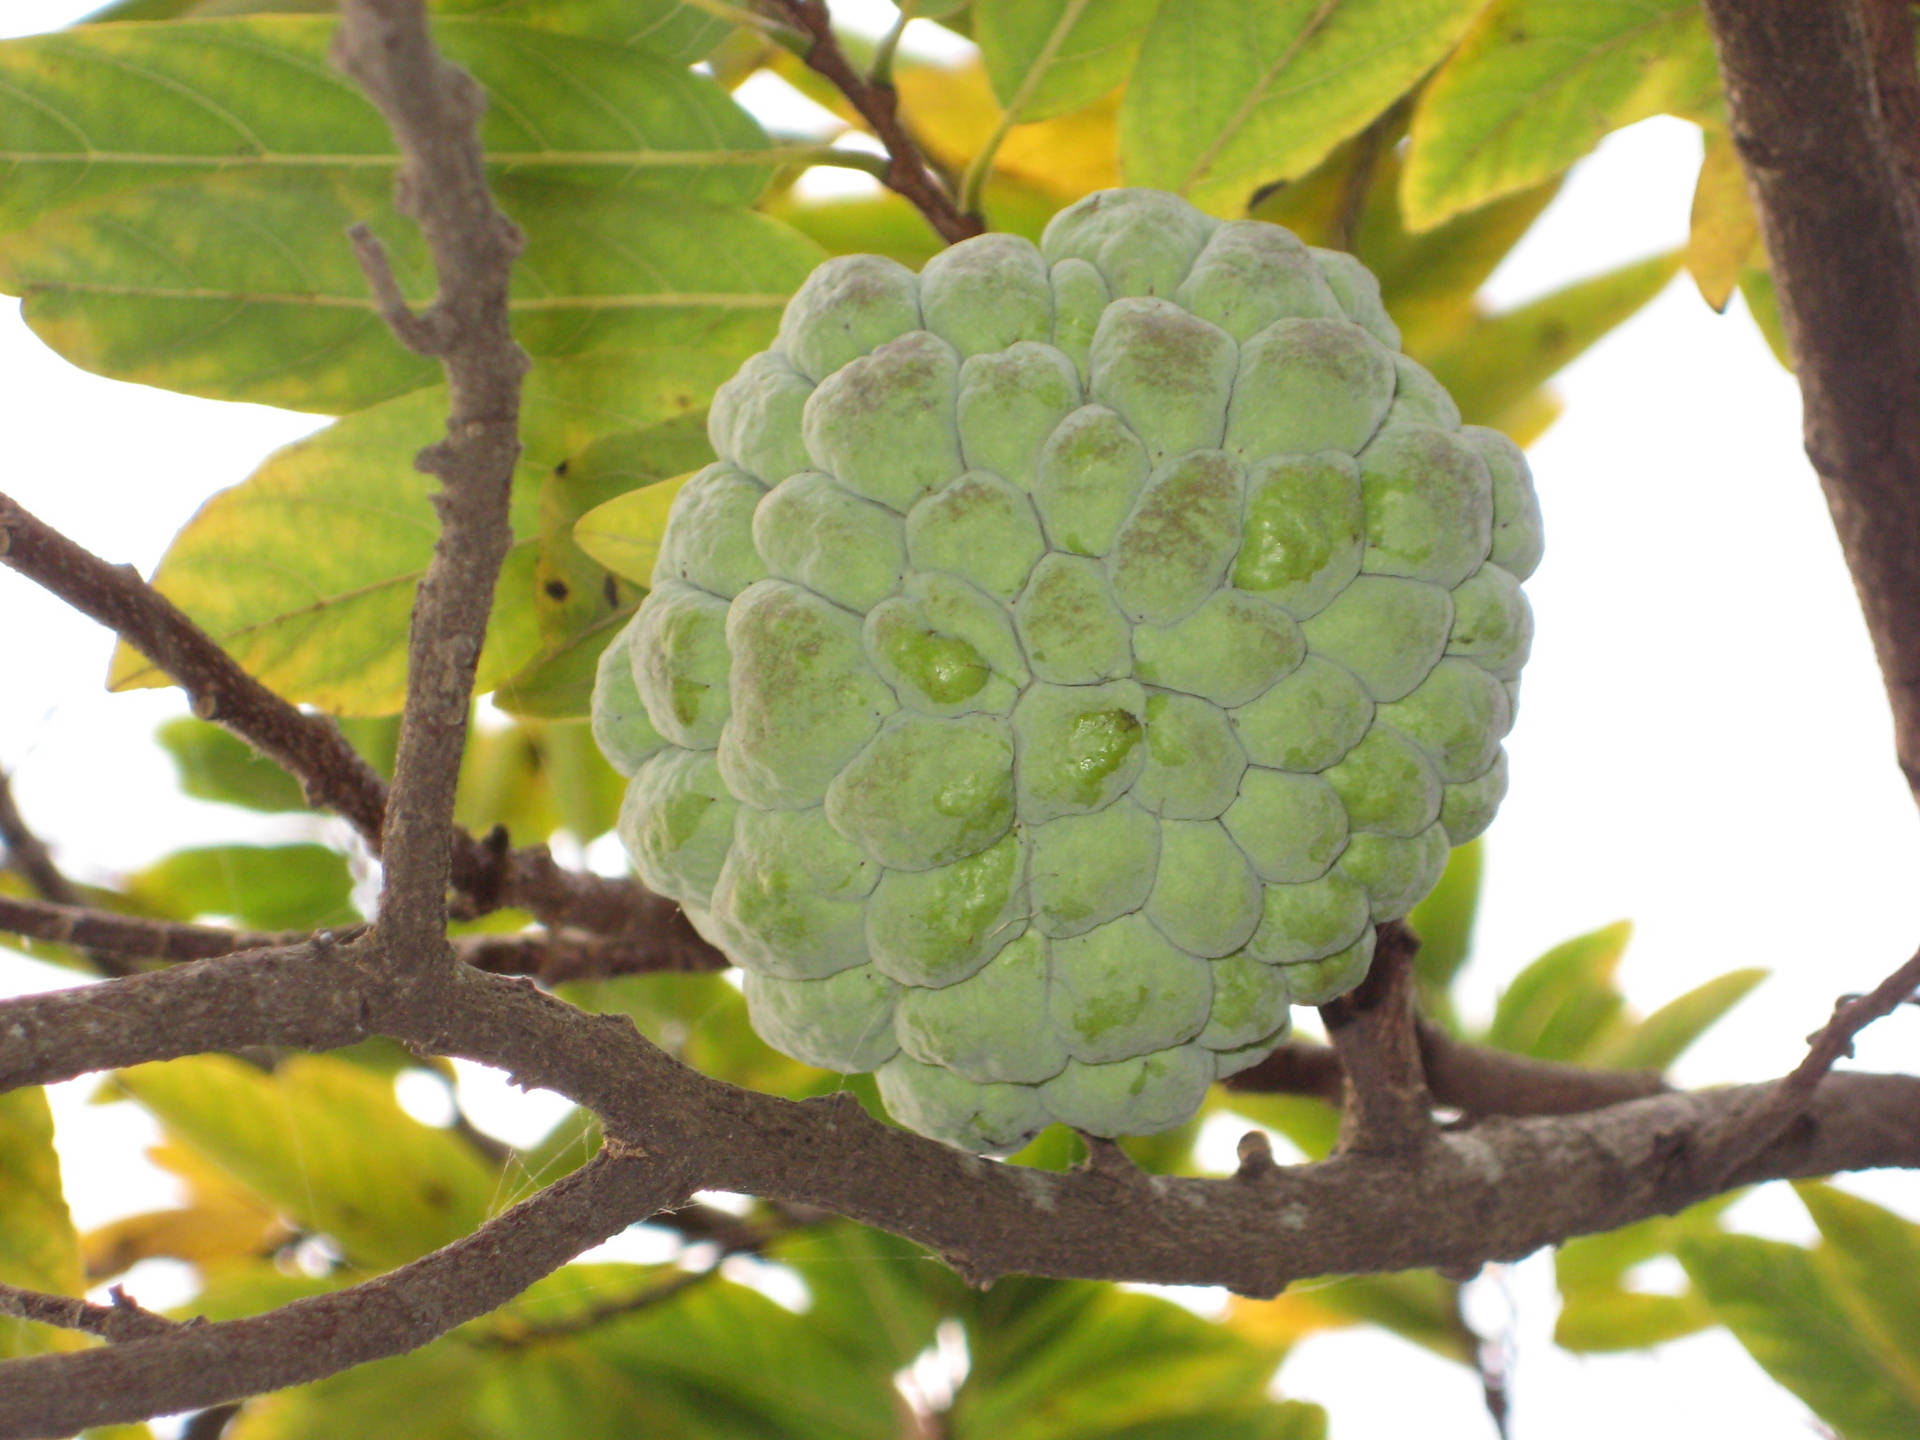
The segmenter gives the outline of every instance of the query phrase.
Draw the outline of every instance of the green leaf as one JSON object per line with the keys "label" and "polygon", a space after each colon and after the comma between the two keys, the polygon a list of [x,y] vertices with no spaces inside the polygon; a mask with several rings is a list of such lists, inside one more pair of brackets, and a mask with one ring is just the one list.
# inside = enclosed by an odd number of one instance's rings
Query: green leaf
{"label": "green leaf", "polygon": [[612,572],[639,584],[650,584],[671,506],[689,475],[660,480],[598,506],[583,516],[574,528],[575,539],[584,550]]}
{"label": "green leaf", "polygon": [[728,21],[707,7],[684,0],[433,0],[431,8],[443,15],[467,15],[502,20],[604,40],[638,48],[683,66],[703,59],[732,31]]}
{"label": "green leaf", "polygon": [[1188,0],[1163,6],[1144,44],[1120,114],[1120,154],[1127,183],[1171,189],[1213,213],[1239,215],[1262,184],[1306,173],[1340,141],[1366,126],[1448,52],[1485,0]]}
{"label": "green leaf", "polygon": [[874,195],[797,198],[789,194],[769,201],[763,209],[818,243],[830,254],[877,253],[918,271],[945,244],[916,207],[892,191]]}
{"label": "green leaf", "polygon": [[1700,109],[1717,94],[1720,81],[1699,0],[1495,0],[1422,93],[1413,121],[1402,195],[1408,223],[1424,230],[1454,215],[1550,178],[1589,152],[1608,132],[1656,114]]}
{"label": "green leaf", "polygon": [[792,1268],[806,1284],[814,1302],[808,1318],[828,1338],[883,1378],[905,1367],[933,1343],[939,1321],[964,1309],[968,1299],[960,1279],[912,1241],[857,1225],[838,1223],[795,1231],[770,1247],[770,1257]]}
{"label": "green leaf", "polygon": [[1080,1440],[1218,1437],[1222,1440],[1312,1433],[1313,1415],[1290,1412],[1266,1398],[1276,1361],[1270,1352],[1163,1299],[1089,1285],[1023,1280],[1002,1281],[976,1303],[968,1324],[973,1369],[950,1414],[954,1440]]}
{"label": "green leaf", "polygon": [[[385,181],[239,174],[131,191],[61,211],[0,247],[0,287],[25,295],[23,313],[40,337],[70,361],[99,373],[221,399],[245,400],[325,413],[354,411],[436,382],[439,367],[399,346],[379,317],[342,231],[368,222],[387,244],[403,285],[417,303],[432,296],[431,268],[416,228],[395,215]],[[528,235],[528,250],[514,271],[512,310],[516,338],[536,358],[681,347],[718,356],[724,376],[771,337],[787,298],[821,257],[818,246],[762,215],[644,191],[616,192],[501,178],[494,189]]]}
{"label": "green leaf", "polygon": [[[413,455],[445,433],[446,391],[434,386],[360,412],[274,455],[246,481],[211,498],[177,536],[153,578],[156,587],[224,645],[243,666],[284,697],[337,713],[380,714],[397,712],[404,698],[408,622],[415,592],[432,558],[438,527],[430,496],[437,483],[414,468]],[[579,360],[542,363],[528,379],[522,461],[517,472],[512,519],[517,538],[501,573],[477,682],[483,693],[544,653],[537,605],[541,489],[551,466],[600,431],[663,420],[698,405],[732,363],[709,352],[667,352],[646,356],[608,352]],[[108,677],[113,689],[167,684],[166,676],[129,645],[120,645]]]}
{"label": "green leaf", "polygon": [[611,612],[586,629],[527,663],[525,667],[502,681],[492,695],[492,703],[507,714],[523,719],[562,720],[589,717],[599,659],[605,648],[633,617],[636,605]]}
{"label": "green leaf", "polygon": [[1451,1023],[1452,1007],[1449,988],[1469,955],[1482,884],[1484,846],[1477,840],[1452,850],[1442,877],[1433,891],[1408,914],[1408,922],[1422,941],[1414,966],[1424,1010]]}
{"label": "green leaf", "polygon": [[[86,1291],[79,1244],[64,1197],[51,1113],[43,1088],[24,1087],[0,1095],[0,1211],[7,1219],[0,1227],[0,1281],[45,1293],[79,1296]],[[79,1334],[0,1315],[0,1359],[81,1348],[86,1342]]]}
{"label": "green leaf", "polygon": [[1878,1205],[1823,1183],[1801,1182],[1795,1188],[1823,1236],[1822,1258],[1843,1288],[1849,1309],[1889,1366],[1902,1372],[1905,1391],[1920,1404],[1920,1294],[1913,1281],[1920,1272],[1920,1226]]}
{"label": "green leaf", "polygon": [[1543,1059],[1570,1061],[1580,1058],[1586,1043],[1624,1004],[1612,981],[1631,934],[1631,923],[1622,921],[1556,946],[1526,967],[1502,994],[1484,1043],[1495,1048]]}
{"label": "green leaf", "polygon": [[[0,232],[17,230],[49,212],[103,196],[201,175],[255,173],[285,184],[297,175],[370,175],[385,190],[400,163],[389,126],[353,83],[326,59],[336,17],[272,15],[238,19],[89,27],[0,43],[0,152],[9,163],[0,198]],[[719,203],[752,204],[773,174],[763,130],[719,85],[657,55],[534,28],[453,17],[435,24],[436,41],[490,92],[481,138],[498,173],[661,191]]]}
{"label": "green leaf", "polygon": [[1908,1357],[1888,1354],[1863,1330],[1842,1282],[1818,1256],[1794,1245],[1742,1235],[1691,1236],[1678,1247],[1678,1256],[1719,1320],[1729,1328],[1765,1370],[1849,1440],[1909,1440],[1920,1431],[1920,1382]]}
{"label": "green leaf", "polygon": [[1711,1310],[1698,1296],[1653,1294],[1620,1289],[1565,1296],[1554,1330],[1555,1343],[1577,1353],[1603,1353],[1647,1348],[1696,1333],[1715,1324]]}
{"label": "green leaf", "polygon": [[614,828],[627,782],[603,756],[593,738],[589,725],[582,720],[540,725],[539,746],[546,783],[551,792],[559,823],[583,846]]}
{"label": "green leaf", "polygon": [[267,813],[299,812],[309,808],[299,782],[281,767],[220,726],[186,716],[163,722],[155,736],[174,762],[182,792],[192,797]]}
{"label": "green leaf", "polygon": [[353,881],[344,856],[320,844],[294,844],[275,846],[225,845],[178,850],[132,876],[127,883],[128,895],[145,907],[183,920],[206,915],[230,917],[243,926],[271,930],[302,930],[354,924],[361,918],[350,902]]}
{"label": "green leaf", "polygon": [[1080,108],[1119,85],[1132,67],[1160,0],[975,0],[974,35],[997,99],[1017,123],[1037,121]]}
{"label": "green leaf", "polygon": [[318,1382],[249,1400],[223,1434],[225,1440],[337,1440],[346,1435],[403,1437],[407,1440],[501,1440],[475,1421],[474,1400],[498,1356],[453,1337],[405,1355],[352,1368]]}
{"label": "green leaf", "polygon": [[1665,1070],[1704,1033],[1771,973],[1763,968],[1747,968],[1726,973],[1678,997],[1590,1054],[1589,1063],[1624,1069]]}
{"label": "green leaf", "polygon": [[1458,402],[1467,422],[1503,427],[1546,380],[1653,299],[1673,277],[1679,266],[1678,253],[1649,258],[1570,285],[1532,302],[1483,320],[1456,340],[1427,353],[1424,362]]}
{"label": "green leaf", "polygon": [[1459,1316],[1458,1284],[1430,1271],[1408,1271],[1390,1274],[1336,1278],[1305,1282],[1313,1303],[1360,1321],[1382,1327],[1451,1361],[1470,1366],[1476,1363],[1476,1340]]}
{"label": "green leaf", "polygon": [[295,1055],[269,1074],[228,1056],[205,1056],[146,1065],[117,1073],[118,1086],[153,1112],[175,1138],[224,1169],[303,1225],[333,1236],[355,1264],[383,1268],[404,1263],[469,1233],[490,1215],[497,1187],[495,1171],[459,1135],[419,1123],[399,1108],[391,1081],[350,1062],[323,1056]]}
{"label": "green leaf", "polygon": [[1775,285],[1769,269],[1751,266],[1741,272],[1739,286],[1750,312],[1768,345],[1781,365],[1792,372],[1794,364]]}
{"label": "green leaf", "polygon": [[1669,1255],[1687,1235],[1717,1235],[1719,1218],[1742,1197],[1738,1191],[1704,1201],[1675,1216],[1659,1216],[1606,1232],[1574,1238],[1562,1244],[1555,1253],[1556,1277],[1562,1299],[1555,1331],[1556,1342],[1574,1351],[1613,1351],[1646,1347],[1699,1331],[1716,1323],[1710,1309],[1691,1289],[1677,1297],[1628,1288],[1634,1268],[1657,1257]]}
{"label": "green leaf", "polygon": [[[563,1341],[483,1353],[489,1357],[485,1387],[476,1412],[494,1436],[543,1440],[547,1437],[627,1434],[705,1440],[894,1440],[898,1432],[894,1395],[886,1375],[851,1360],[810,1318],[790,1313],[753,1290],[715,1278],[662,1302],[601,1322]],[[573,1265],[543,1280],[494,1321],[480,1321],[473,1329],[510,1332],[513,1322],[567,1323],[610,1298],[642,1288],[642,1274],[633,1266]]]}

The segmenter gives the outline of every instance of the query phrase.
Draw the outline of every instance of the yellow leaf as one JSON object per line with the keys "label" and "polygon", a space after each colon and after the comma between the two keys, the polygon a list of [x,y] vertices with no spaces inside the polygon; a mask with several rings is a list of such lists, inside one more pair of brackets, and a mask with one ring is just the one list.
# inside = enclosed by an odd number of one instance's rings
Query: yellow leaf
{"label": "yellow leaf", "polygon": [[1684,262],[1709,307],[1723,313],[1738,285],[1742,268],[1765,261],[1758,220],[1751,204],[1746,177],[1733,142],[1725,132],[1709,132],[1693,200],[1690,231]]}
{"label": "yellow leaf", "polygon": [[671,505],[682,487],[692,476],[691,472],[641,488],[590,509],[574,525],[574,539],[586,553],[615,574],[643,585],[650,584]]}
{"label": "yellow leaf", "polygon": [[[1010,129],[994,160],[995,175],[1023,180],[1065,201],[1120,184],[1115,137],[1120,95],[1117,91],[1074,113]],[[902,68],[895,77],[903,114],[932,157],[951,169],[963,168],[991,138],[1002,116],[984,68],[976,62],[960,68],[917,66]]]}
{"label": "yellow leaf", "polygon": [[1237,1297],[1232,1301],[1226,1321],[1229,1328],[1263,1346],[1283,1354],[1304,1338],[1319,1331],[1348,1328],[1358,1323],[1355,1317],[1317,1302],[1311,1294],[1294,1291],[1268,1301],[1255,1301]]}

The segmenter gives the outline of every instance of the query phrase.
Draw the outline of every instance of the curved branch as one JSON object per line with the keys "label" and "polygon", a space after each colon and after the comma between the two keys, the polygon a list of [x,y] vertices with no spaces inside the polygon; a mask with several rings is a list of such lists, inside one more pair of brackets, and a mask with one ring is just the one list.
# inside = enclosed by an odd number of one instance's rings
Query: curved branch
{"label": "curved branch", "polygon": [[0,1440],[70,1434],[91,1427],[199,1408],[324,1377],[355,1365],[412,1350],[505,1303],[572,1257],[689,1194],[680,1166],[609,1148],[592,1162],[456,1242],[420,1260],[352,1288],[299,1301],[248,1320],[177,1327],[167,1334],[78,1353],[0,1362]]}

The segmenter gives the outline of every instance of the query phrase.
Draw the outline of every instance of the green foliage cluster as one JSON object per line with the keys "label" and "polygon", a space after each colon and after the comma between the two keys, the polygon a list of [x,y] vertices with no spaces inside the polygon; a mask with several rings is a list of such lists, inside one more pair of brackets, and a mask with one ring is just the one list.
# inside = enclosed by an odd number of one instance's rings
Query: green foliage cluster
{"label": "green foliage cluster", "polygon": [[[1710,305],[1741,291],[1778,352],[1779,328],[1699,6],[1688,0],[928,0],[917,11],[978,42],[976,63],[893,62],[901,107],[931,160],[996,227],[1034,237],[1052,214],[1093,189],[1123,183],[1175,189],[1215,215],[1272,218],[1373,268],[1410,352],[1457,397],[1465,418],[1530,442],[1558,413],[1548,378],[1688,267]],[[201,508],[162,562],[156,583],[280,694],[338,714],[377,768],[390,766],[409,608],[436,534],[427,485],[410,458],[438,435],[447,399],[433,369],[390,338],[341,233],[370,223],[416,302],[434,285],[423,247],[391,200],[397,156],[377,113],[326,62],[329,0],[121,0],[73,31],[0,44],[0,285],[53,350],[101,374],[223,400],[264,402],[337,418]],[[792,290],[828,254],[874,251],[918,267],[940,241],[896,195],[821,198],[795,182],[822,157],[819,136],[770,136],[733,95],[751,76],[779,75],[854,125],[855,116],[774,28],[722,0],[434,0],[440,42],[493,96],[484,132],[496,194],[529,236],[513,295],[515,331],[532,356],[514,526],[480,677],[512,724],[477,732],[462,779],[461,823],[588,842],[612,828],[621,787],[582,724],[597,656],[641,598],[666,508],[649,488],[709,461],[703,414],[714,389],[766,343]],[[1326,1434],[1318,1408],[1269,1398],[1268,1380],[1293,1343],[1326,1326],[1381,1324],[1461,1364],[1477,1356],[1454,1282],[1430,1273],[1351,1278],[1202,1320],[1162,1299],[1083,1284],[1017,1280],[974,1295],[906,1241],[756,1205],[759,1253],[720,1273],[711,1243],[688,1243],[668,1265],[579,1264],[428,1349],[249,1405],[230,1433],[244,1440],[363,1433],[429,1436],[889,1437],[922,1433],[893,1377],[960,1333],[971,1363],[940,1423],[954,1440],[1290,1440]],[[586,1158],[595,1130],[576,1114],[525,1155],[410,1118],[394,1099],[397,1075],[447,1072],[376,1044],[329,1057],[200,1057],[124,1072],[112,1092],[157,1117],[183,1202],[76,1236],[62,1197],[44,1095],[0,1096],[0,1280],[72,1294],[155,1257],[195,1266],[199,1314],[244,1315],[421,1255]],[[1649,1345],[1720,1322],[1848,1440],[1920,1434],[1920,1322],[1910,1293],[1920,1229],[1838,1190],[1801,1188],[1822,1240],[1810,1250],[1727,1232],[1721,1204],[1561,1248],[1562,1344],[1591,1352]],[[1576,938],[1520,973],[1485,1026],[1457,1013],[1452,990],[1469,954],[1479,852],[1466,848],[1416,915],[1425,1006],[1458,1035],[1526,1055],[1624,1067],[1666,1065],[1760,978],[1738,971],[1639,1018],[1613,983],[1624,929]],[[1708,136],[1690,243],[1493,314],[1478,291],[1550,201],[1562,175],[1608,132],[1656,113],[1689,118]],[[179,851],[88,901],[132,914],[312,929],[355,919],[348,857],[315,844]],[[630,1013],[650,1036],[711,1075],[790,1095],[869,1089],[776,1055],[752,1035],[738,991],[718,977],[665,975],[568,987],[576,1004]],[[276,814],[306,809],[297,783],[215,727],[182,719],[161,734],[189,797]],[[1214,1093],[1202,1118],[1231,1109],[1320,1156],[1332,1146],[1336,1117],[1316,1100]],[[1199,1122],[1129,1146],[1151,1168],[1192,1171]],[[0,1322],[0,1355],[86,1343],[25,1322]],[[805,1287],[805,1315],[775,1304],[750,1283],[768,1265]],[[1641,1288],[1642,1265],[1672,1254],[1686,1267],[1683,1294]],[[1052,1130],[1017,1163],[1070,1165],[1078,1142]],[[164,684],[138,654],[120,654],[113,685]]]}

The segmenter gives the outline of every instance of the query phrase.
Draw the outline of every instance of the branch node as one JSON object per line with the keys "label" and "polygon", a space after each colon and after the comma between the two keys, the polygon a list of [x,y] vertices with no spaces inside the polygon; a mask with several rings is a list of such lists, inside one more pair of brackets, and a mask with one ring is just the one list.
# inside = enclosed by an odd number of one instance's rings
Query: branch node
{"label": "branch node", "polygon": [[445,351],[445,338],[431,308],[423,315],[413,312],[395,275],[385,246],[366,223],[356,223],[347,232],[362,270],[373,292],[379,313],[398,339],[410,349],[424,356],[438,356]]}
{"label": "branch node", "polygon": [[1264,1131],[1251,1130],[1243,1134],[1237,1145],[1238,1167],[1235,1178],[1248,1181],[1264,1179],[1275,1173],[1277,1166],[1269,1138]]}

